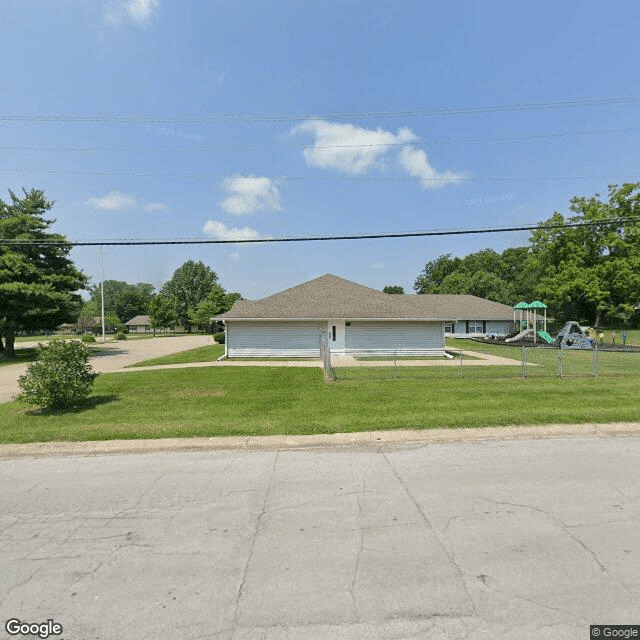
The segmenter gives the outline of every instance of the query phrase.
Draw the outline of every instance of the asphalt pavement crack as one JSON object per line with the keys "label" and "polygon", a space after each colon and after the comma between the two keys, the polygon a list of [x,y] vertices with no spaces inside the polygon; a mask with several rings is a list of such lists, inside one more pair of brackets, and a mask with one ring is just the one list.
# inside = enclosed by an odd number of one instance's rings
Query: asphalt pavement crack
{"label": "asphalt pavement crack", "polygon": [[356,556],[350,589],[349,589],[354,611],[354,615],[357,619],[357,610],[355,598],[355,590],[361,555],[364,547],[364,528],[362,525],[362,507],[360,497],[357,496],[358,509],[359,537],[359,547]]}
{"label": "asphalt pavement crack", "polygon": [[598,557],[596,553],[583,541],[574,534],[571,530],[576,525],[568,525],[563,521],[542,508],[520,503],[513,503],[505,501],[498,501],[484,497],[482,498],[497,505],[516,507],[540,513],[547,517],[551,522],[557,526],[584,550],[592,559],[602,572],[606,574],[611,579],[624,587],[627,592],[637,599],[638,595],[621,579],[612,573]]}
{"label": "asphalt pavement crack", "polygon": [[261,525],[262,519],[266,512],[266,506],[280,452],[276,450],[276,453],[266,489],[262,508],[256,519],[256,524],[252,538],[250,548],[240,584],[237,593],[234,614],[234,620],[236,625],[238,625],[238,611],[240,602],[245,585],[249,567],[250,565],[258,533]]}
{"label": "asphalt pavement crack", "polygon": [[0,601],[0,608],[4,604],[5,600],[17,589],[27,584],[39,573],[43,570],[43,567],[39,567],[24,580],[21,582],[12,586],[5,594]]}
{"label": "asphalt pavement crack", "polygon": [[476,605],[470,593],[463,573],[459,565],[452,554],[437,533],[428,517],[410,491],[408,487],[391,463],[384,451],[380,451],[381,454],[396,478],[430,530],[435,539],[441,546],[446,556],[451,564],[455,569],[456,573],[471,606],[471,611],[462,615],[473,615],[476,611]]}
{"label": "asphalt pavement crack", "polygon": [[112,521],[119,518],[126,513],[134,510],[140,505],[142,501],[160,481],[160,480],[170,473],[166,472],[161,474],[145,489],[143,491],[137,500],[132,506],[122,510],[109,518],[105,524],[105,526],[109,526]]}

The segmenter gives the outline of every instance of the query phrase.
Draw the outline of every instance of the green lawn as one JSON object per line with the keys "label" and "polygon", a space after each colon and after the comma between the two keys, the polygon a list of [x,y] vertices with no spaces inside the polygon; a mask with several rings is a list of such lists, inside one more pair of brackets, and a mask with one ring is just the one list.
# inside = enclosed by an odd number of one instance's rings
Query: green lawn
{"label": "green lawn", "polygon": [[46,334],[48,335],[40,334],[42,335],[26,336],[19,336],[15,338],[15,343],[23,342],[40,341],[47,341],[54,338],[60,338],[67,339],[80,337],[75,334]]}
{"label": "green lawn", "polygon": [[92,396],[85,404],[69,412],[44,415],[30,413],[26,406],[17,402],[0,405],[0,442],[67,441],[202,436],[329,433],[401,428],[418,429],[445,427],[623,421],[637,421],[640,377],[631,378],[502,380],[487,386],[486,380],[461,380],[324,383],[321,369],[261,367],[170,370],[101,375],[97,379]]}
{"label": "green lawn", "polygon": [[[185,332],[161,332],[157,331],[155,334],[151,331],[146,333],[138,333],[136,332],[126,333],[127,339],[132,340],[139,340],[156,338],[163,337],[185,336],[190,335],[196,336],[202,334],[196,333],[189,334]],[[113,337],[113,334],[110,335]]]}
{"label": "green lawn", "polygon": [[445,338],[445,346],[448,351],[453,354],[460,350],[465,351],[477,351],[493,355],[497,355],[503,357],[518,359],[521,357],[522,350],[522,346],[512,346],[495,344],[490,342],[482,343],[468,339]]}
{"label": "green lawn", "polygon": [[215,344],[202,347],[195,348],[164,356],[139,362],[128,366],[131,367],[152,366],[170,364],[177,364],[197,362],[212,362],[216,360],[224,354],[224,345]]}
{"label": "green lawn", "polygon": [[[607,344],[611,344],[611,332],[615,331],[617,335],[616,338],[616,345],[622,345],[622,333],[626,333],[628,336],[627,345],[640,346],[640,329],[626,329],[613,327],[615,328],[604,328],[595,330],[595,333],[599,334],[600,332],[604,333],[604,339]],[[589,333],[593,336],[593,332]]]}

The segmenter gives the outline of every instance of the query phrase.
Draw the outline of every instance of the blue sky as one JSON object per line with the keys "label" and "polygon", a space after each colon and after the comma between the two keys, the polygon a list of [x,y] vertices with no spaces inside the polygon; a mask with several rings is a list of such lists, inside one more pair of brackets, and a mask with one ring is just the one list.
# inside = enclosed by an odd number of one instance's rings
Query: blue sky
{"label": "blue sky", "polygon": [[[572,195],[606,194],[608,183],[639,179],[640,102],[430,115],[432,110],[640,97],[639,4],[635,2],[523,3],[504,2],[300,1],[263,2],[140,0],[4,0],[1,11],[4,55],[0,59],[0,116],[31,116],[23,119],[0,119],[0,198],[8,197],[7,189],[41,188],[54,202],[55,229],[74,240],[271,237],[391,232],[537,223],[556,211],[565,212]],[[377,288],[400,283],[408,292],[427,261],[445,253],[460,255],[488,247],[498,250],[527,243],[526,232],[500,235],[286,244],[159,247],[107,247],[104,251],[105,278],[161,284],[187,259],[201,260],[217,271],[222,285],[249,298],[261,297],[328,272]],[[100,256],[97,248],[76,248],[72,257],[97,282],[100,278]],[[71,115],[69,120],[36,120],[32,116]]]}

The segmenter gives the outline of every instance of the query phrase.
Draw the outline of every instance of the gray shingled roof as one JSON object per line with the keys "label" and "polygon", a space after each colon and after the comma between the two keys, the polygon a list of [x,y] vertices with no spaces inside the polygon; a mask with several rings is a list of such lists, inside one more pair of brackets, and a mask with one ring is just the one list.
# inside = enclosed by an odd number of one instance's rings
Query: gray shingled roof
{"label": "gray shingled roof", "polygon": [[409,299],[415,304],[420,306],[424,304],[436,309],[449,317],[464,320],[476,320],[513,321],[513,309],[509,306],[471,295],[427,294],[404,296]]}
{"label": "gray shingled roof", "polygon": [[407,295],[389,294],[328,274],[256,301],[236,300],[231,310],[215,318],[219,320],[246,319],[357,319],[450,320],[463,319],[486,320],[512,320],[513,314],[511,307],[468,295]]}
{"label": "gray shingled roof", "polygon": [[133,318],[127,322],[124,322],[125,326],[139,326],[150,325],[150,315],[138,315]]}

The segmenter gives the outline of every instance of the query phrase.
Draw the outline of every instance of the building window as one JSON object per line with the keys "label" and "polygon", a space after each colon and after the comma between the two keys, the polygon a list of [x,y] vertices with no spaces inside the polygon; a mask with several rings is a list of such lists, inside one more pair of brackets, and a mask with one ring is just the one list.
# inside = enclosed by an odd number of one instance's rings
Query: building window
{"label": "building window", "polygon": [[332,341],[336,341],[336,326],[334,325],[332,325]]}
{"label": "building window", "polygon": [[470,320],[472,321],[468,321],[468,328],[467,332],[470,333],[482,333],[484,332],[483,321],[476,321]]}
{"label": "building window", "polygon": [[453,333],[453,323],[444,323],[444,329],[445,333]]}

